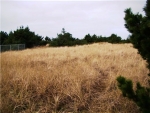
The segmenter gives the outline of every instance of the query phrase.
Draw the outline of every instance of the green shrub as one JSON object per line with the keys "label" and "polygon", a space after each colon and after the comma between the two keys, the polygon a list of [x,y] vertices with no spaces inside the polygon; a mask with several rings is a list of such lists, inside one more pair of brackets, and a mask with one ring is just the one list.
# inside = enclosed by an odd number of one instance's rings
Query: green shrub
{"label": "green shrub", "polygon": [[133,84],[132,81],[125,78],[121,76],[120,76],[117,78],[118,84],[119,89],[122,91],[123,96],[127,97],[135,102],[140,108],[143,113],[150,113],[150,88],[142,87],[139,82],[138,82],[136,86],[136,90],[134,92],[133,88]]}

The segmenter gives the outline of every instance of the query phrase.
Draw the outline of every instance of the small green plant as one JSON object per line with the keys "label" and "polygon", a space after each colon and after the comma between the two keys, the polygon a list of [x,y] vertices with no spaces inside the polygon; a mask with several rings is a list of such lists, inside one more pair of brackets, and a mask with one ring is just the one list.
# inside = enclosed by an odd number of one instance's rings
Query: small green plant
{"label": "small green plant", "polygon": [[119,88],[122,92],[123,96],[127,97],[135,102],[140,108],[143,113],[150,113],[150,88],[142,87],[139,82],[136,84],[136,88],[135,92],[133,89],[133,85],[132,81],[125,78],[126,77],[119,76],[117,79],[118,83],[119,82],[118,86]]}

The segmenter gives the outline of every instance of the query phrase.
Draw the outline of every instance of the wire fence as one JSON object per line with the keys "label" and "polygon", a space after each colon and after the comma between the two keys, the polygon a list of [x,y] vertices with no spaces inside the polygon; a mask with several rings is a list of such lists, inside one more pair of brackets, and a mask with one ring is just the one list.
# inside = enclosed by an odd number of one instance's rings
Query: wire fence
{"label": "wire fence", "polygon": [[0,45],[0,52],[9,51],[21,50],[25,49],[25,44],[11,44],[9,45]]}

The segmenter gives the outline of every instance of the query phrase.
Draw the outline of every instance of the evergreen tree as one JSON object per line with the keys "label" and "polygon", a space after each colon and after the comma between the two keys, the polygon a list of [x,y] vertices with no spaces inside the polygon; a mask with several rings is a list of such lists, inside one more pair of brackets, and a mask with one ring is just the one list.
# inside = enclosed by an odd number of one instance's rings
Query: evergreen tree
{"label": "evergreen tree", "polygon": [[72,34],[69,33],[65,31],[64,27],[62,30],[62,33],[58,34],[57,33],[57,38],[52,39],[51,43],[49,44],[52,46],[71,46],[75,45],[75,38],[72,37]]}
{"label": "evergreen tree", "polygon": [[[147,66],[150,71],[150,0],[147,0],[146,5],[144,8],[144,9],[146,16],[143,17],[141,14],[137,13],[138,14],[133,14],[130,8],[125,10],[125,18],[124,18],[126,23],[125,26],[127,29],[131,34],[131,35],[130,39],[134,47],[135,48],[139,51],[138,52],[142,57],[144,59],[147,61]],[[132,99],[140,108],[143,113],[150,113],[150,86],[146,87],[141,86],[141,84],[139,83],[137,83],[135,92],[133,89],[132,82],[132,81],[125,78],[121,76],[120,75],[117,79],[118,83],[118,86],[121,90],[124,96],[130,98],[128,99]]]}
{"label": "evergreen tree", "polygon": [[45,41],[50,42],[51,40],[47,35],[45,38]]}
{"label": "evergreen tree", "polygon": [[108,42],[111,43],[120,43],[121,41],[121,37],[117,36],[116,34],[112,34],[109,38],[108,36]]}
{"label": "evergreen tree", "polygon": [[93,42],[92,37],[90,34],[86,34],[88,35],[85,35],[84,40],[88,41],[86,42],[88,43],[92,43]]}
{"label": "evergreen tree", "polygon": [[6,37],[5,40],[2,42],[5,44],[25,44],[27,48],[32,48],[30,47],[38,46],[40,45],[43,38],[44,37],[38,36],[40,35],[35,35],[35,33],[30,31],[31,30],[27,27],[24,28],[22,25],[20,28],[12,32],[12,31],[9,33],[8,38],[6,34],[7,39]]}
{"label": "evergreen tree", "polygon": [[9,39],[8,38],[8,34],[6,32],[2,31],[0,33],[0,43],[1,45],[5,44],[5,40]]}
{"label": "evergreen tree", "polygon": [[92,37],[92,42],[98,42],[98,39],[96,35],[94,34]]}

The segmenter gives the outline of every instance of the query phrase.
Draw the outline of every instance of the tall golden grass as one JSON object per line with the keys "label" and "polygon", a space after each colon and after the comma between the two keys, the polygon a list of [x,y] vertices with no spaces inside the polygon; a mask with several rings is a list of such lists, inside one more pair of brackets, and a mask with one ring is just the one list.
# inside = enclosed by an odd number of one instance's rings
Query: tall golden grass
{"label": "tall golden grass", "polygon": [[137,50],[133,48],[131,44],[120,44],[98,43],[93,44],[81,46],[71,47],[47,48],[40,48],[28,49],[21,51],[13,51],[5,52],[1,53],[1,78],[2,76],[1,84],[1,113],[140,113],[139,108],[131,101],[123,97],[120,90],[118,89],[117,84],[116,78],[121,75],[133,80],[135,84],[138,80],[142,85],[146,86],[148,85],[147,81],[148,77],[147,76],[148,70],[146,67],[146,63],[137,52]]}

